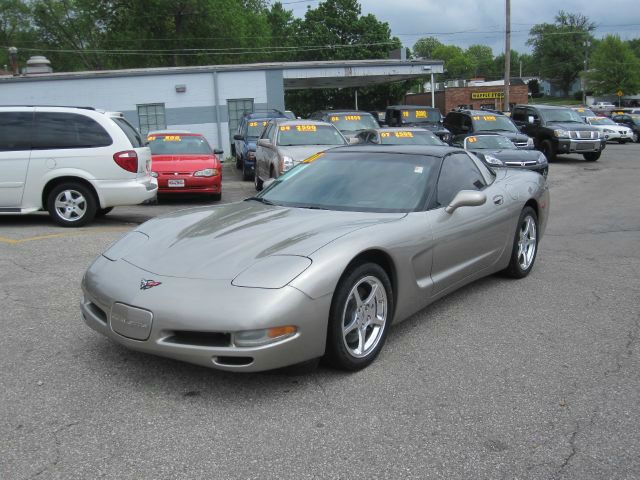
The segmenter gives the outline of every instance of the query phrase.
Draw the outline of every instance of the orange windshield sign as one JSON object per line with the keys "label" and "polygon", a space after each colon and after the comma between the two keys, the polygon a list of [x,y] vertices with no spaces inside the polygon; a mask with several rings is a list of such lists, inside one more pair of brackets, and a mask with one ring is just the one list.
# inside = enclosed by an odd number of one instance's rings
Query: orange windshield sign
{"label": "orange windshield sign", "polygon": [[317,131],[317,127],[314,125],[298,125],[297,124],[296,129],[298,132],[315,132]]}
{"label": "orange windshield sign", "polygon": [[469,139],[467,139],[469,143],[475,143],[477,142],[477,138],[473,136],[469,137],[467,138]]}
{"label": "orange windshield sign", "polygon": [[416,118],[427,118],[428,116],[428,114],[426,110],[417,110],[416,113]]}
{"label": "orange windshield sign", "polygon": [[413,132],[409,131],[398,131],[394,133],[397,138],[413,138],[414,136]]}
{"label": "orange windshield sign", "polygon": [[482,120],[487,121],[497,121],[496,116],[492,115],[488,115],[484,116],[474,116],[472,117],[474,121],[478,121]]}
{"label": "orange windshield sign", "polygon": [[182,137],[178,135],[168,135],[163,137],[163,141],[168,142],[180,142],[182,139]]}
{"label": "orange windshield sign", "polygon": [[253,121],[255,122],[250,122],[249,125],[251,127],[266,126],[268,122],[266,121],[261,122]]}

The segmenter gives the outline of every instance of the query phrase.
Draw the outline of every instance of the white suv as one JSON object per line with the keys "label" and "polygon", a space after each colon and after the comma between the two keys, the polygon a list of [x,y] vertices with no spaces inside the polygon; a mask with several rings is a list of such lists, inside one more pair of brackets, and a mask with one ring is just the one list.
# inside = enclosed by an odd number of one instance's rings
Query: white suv
{"label": "white suv", "polygon": [[101,112],[88,108],[31,106],[18,107],[0,107],[0,214],[24,214],[46,209],[54,221],[62,226],[77,227],[85,225],[95,217],[107,214],[114,206],[139,204],[154,198],[157,193],[157,180],[151,176],[151,154],[138,133],[119,113]]}

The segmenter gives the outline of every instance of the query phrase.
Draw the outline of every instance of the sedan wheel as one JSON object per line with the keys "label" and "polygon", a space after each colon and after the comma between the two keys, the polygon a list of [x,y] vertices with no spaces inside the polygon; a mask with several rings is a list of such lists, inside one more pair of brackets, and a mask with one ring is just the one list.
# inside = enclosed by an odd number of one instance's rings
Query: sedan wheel
{"label": "sedan wheel", "polygon": [[636,143],[640,140],[639,134],[634,132],[632,135],[632,141]]}
{"label": "sedan wheel", "polygon": [[384,344],[393,313],[393,297],[389,278],[383,269],[377,264],[367,263],[356,267],[347,272],[338,286],[332,306],[328,336],[327,357],[334,366],[348,370],[356,370],[366,367],[375,359]]}
{"label": "sedan wheel", "polygon": [[70,183],[68,184],[62,184],[56,187],[49,193],[47,203],[47,208],[52,219],[60,225],[68,227],[77,227],[85,225],[95,217],[97,209],[97,205],[91,192],[81,184]]}
{"label": "sedan wheel", "polygon": [[509,265],[505,271],[508,276],[515,278],[523,278],[529,274],[534,264],[537,252],[537,230],[538,220],[535,211],[530,207],[525,207],[521,213],[518,223],[518,228],[515,235],[511,258]]}

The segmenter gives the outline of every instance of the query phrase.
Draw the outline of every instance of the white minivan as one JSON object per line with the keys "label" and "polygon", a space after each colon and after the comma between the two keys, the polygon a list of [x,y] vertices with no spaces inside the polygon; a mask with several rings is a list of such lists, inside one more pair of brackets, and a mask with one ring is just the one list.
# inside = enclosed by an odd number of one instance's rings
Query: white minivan
{"label": "white minivan", "polygon": [[154,198],[158,190],[157,180],[151,176],[151,153],[137,131],[121,114],[97,111],[89,108],[36,106],[0,107],[0,214],[25,214],[46,209],[55,222],[65,227],[77,227],[85,225],[95,217],[107,214],[114,206],[139,204]]}

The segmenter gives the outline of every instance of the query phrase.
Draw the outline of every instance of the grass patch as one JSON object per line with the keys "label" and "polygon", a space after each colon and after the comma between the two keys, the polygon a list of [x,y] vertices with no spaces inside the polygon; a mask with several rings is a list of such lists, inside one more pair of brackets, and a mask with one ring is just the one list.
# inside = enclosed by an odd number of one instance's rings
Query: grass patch
{"label": "grass patch", "polygon": [[580,105],[582,100],[577,100],[572,97],[553,97],[546,96],[538,98],[530,98],[529,104],[538,104],[557,105],[561,106],[568,105]]}

